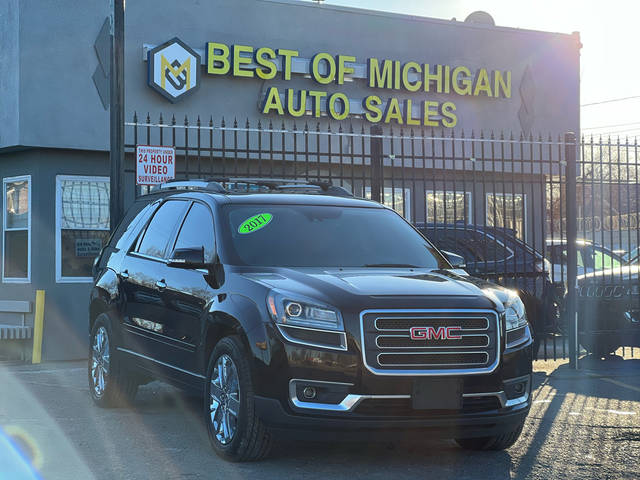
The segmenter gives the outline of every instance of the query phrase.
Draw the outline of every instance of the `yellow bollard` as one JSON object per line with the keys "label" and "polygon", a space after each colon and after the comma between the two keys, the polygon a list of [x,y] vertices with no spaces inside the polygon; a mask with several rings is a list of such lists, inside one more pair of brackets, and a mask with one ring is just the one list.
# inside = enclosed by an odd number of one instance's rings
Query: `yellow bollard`
{"label": "yellow bollard", "polygon": [[33,342],[32,363],[38,365],[41,361],[43,330],[44,317],[45,295],[45,290],[36,290],[36,301],[35,312],[34,329]]}

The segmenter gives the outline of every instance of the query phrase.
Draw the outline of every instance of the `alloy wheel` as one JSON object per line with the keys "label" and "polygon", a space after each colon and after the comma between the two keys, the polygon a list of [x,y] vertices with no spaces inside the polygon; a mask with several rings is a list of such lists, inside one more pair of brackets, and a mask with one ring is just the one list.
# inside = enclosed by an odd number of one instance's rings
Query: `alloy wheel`
{"label": "alloy wheel", "polygon": [[240,405],[240,390],[239,379],[237,369],[235,364],[229,355],[223,354],[217,360],[212,374],[210,390],[210,416],[216,438],[222,445],[226,445],[232,441],[237,430]]}
{"label": "alloy wheel", "polygon": [[100,326],[95,335],[92,344],[92,352],[91,375],[95,395],[99,398],[104,394],[106,385],[107,377],[110,367],[110,351],[109,338],[105,327]]}

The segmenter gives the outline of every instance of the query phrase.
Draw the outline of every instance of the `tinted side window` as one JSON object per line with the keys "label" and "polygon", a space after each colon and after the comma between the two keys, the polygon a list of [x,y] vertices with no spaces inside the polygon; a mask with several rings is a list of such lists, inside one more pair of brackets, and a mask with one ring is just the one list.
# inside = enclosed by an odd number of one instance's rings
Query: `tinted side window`
{"label": "tinted side window", "polygon": [[188,202],[180,201],[168,201],[161,206],[153,217],[137,250],[138,253],[159,258],[163,258],[165,254],[167,245],[171,239],[179,221],[181,220],[185,210],[189,206]]}
{"label": "tinted side window", "polygon": [[136,214],[132,221],[132,213],[136,212],[137,208],[132,207],[123,220],[122,224],[124,228],[119,228],[114,235],[112,242],[115,241],[115,248],[120,249],[125,248],[124,242],[127,238],[127,233],[134,230],[137,227],[143,227],[144,225],[155,209],[156,205],[148,204]]}
{"label": "tinted side window", "polygon": [[512,258],[513,254],[512,250],[499,240],[482,232],[474,232],[472,242],[477,256],[484,261],[490,262],[493,261],[504,261]]}
{"label": "tinted side window", "polygon": [[440,249],[461,255],[467,263],[474,263],[479,261],[474,250],[470,247],[469,243],[465,237],[465,232],[461,231],[456,233],[452,231],[438,231],[437,235],[434,238],[435,243]]}
{"label": "tinted side window", "polygon": [[189,211],[178,236],[173,250],[180,248],[197,248],[204,247],[205,262],[212,262],[214,255],[214,234],[212,217],[209,209],[205,206],[199,203],[194,203]]}

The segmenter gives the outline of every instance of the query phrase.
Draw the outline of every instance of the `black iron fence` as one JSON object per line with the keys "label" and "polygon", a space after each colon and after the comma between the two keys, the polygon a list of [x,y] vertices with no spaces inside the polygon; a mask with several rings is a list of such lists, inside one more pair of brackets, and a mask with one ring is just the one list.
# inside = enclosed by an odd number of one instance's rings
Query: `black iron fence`
{"label": "black iron fence", "polygon": [[[529,135],[488,132],[453,132],[408,126],[403,128],[319,123],[275,124],[203,119],[147,118],[127,123],[128,173],[135,173],[135,149],[137,145],[159,145],[175,147],[176,178],[241,177],[266,177],[333,182],[358,196],[380,201],[402,214],[440,248],[463,256],[469,274],[520,290],[539,344],[537,358],[574,358],[586,354],[582,346],[574,351],[577,339],[590,352],[602,353],[626,342],[616,331],[632,331],[639,319],[637,276],[627,262],[637,262],[640,228],[637,143],[593,139],[577,141],[572,135]],[[601,324],[606,307],[618,311],[621,321]],[[583,309],[587,297],[598,305],[598,316]],[[578,328],[573,320],[576,306],[581,317]],[[619,292],[609,298],[603,294],[611,288]],[[137,195],[148,191],[149,187],[136,187]]]}

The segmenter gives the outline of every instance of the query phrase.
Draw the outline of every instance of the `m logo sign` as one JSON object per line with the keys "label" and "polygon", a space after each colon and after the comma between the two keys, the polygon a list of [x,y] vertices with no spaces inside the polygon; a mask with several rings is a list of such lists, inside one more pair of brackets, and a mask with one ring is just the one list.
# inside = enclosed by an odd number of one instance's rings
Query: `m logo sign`
{"label": "m logo sign", "polygon": [[148,51],[148,83],[151,87],[170,101],[174,103],[196,90],[200,82],[200,55],[176,37]]}

